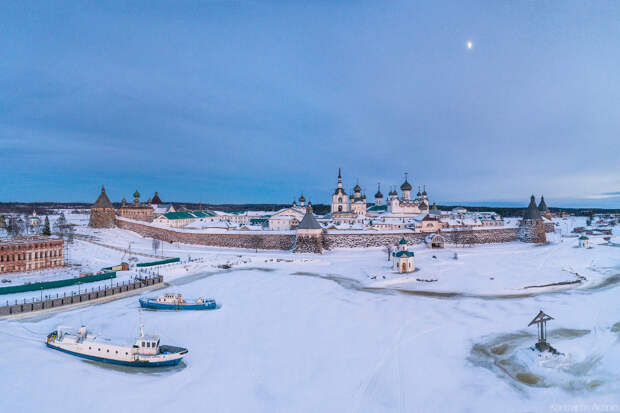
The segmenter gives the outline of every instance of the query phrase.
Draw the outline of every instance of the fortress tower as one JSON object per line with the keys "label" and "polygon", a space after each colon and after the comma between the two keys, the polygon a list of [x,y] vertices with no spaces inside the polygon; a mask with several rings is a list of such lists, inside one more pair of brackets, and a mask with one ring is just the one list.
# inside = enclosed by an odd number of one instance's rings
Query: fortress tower
{"label": "fortress tower", "polygon": [[536,204],[534,195],[532,195],[528,207],[523,216],[518,234],[519,240],[530,243],[546,243],[545,227],[540,213]]}
{"label": "fortress tower", "polygon": [[114,207],[107,196],[103,184],[102,186],[100,195],[91,207],[89,226],[95,228],[111,228],[115,226],[115,214]]}

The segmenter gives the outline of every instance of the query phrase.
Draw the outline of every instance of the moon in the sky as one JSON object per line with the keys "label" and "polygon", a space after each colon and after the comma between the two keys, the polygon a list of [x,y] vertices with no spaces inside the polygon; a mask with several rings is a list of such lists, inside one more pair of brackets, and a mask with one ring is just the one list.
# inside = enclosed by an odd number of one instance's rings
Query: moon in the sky
{"label": "moon in the sky", "polygon": [[466,45],[468,50],[469,50],[473,49],[473,45],[474,46],[472,41],[467,41]]}

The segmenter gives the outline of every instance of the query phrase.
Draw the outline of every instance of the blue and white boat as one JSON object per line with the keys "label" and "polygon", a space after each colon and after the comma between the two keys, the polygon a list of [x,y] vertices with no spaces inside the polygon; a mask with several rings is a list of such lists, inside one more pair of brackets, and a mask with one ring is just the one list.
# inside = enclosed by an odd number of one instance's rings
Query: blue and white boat
{"label": "blue and white boat", "polygon": [[119,365],[138,367],[149,367],[172,366],[177,365],[189,351],[184,348],[166,345],[160,345],[160,338],[155,335],[145,336],[141,327],[139,336],[133,345],[112,344],[109,340],[87,332],[86,327],[82,326],[76,334],[70,327],[57,326],[58,328],[47,336],[46,345],[50,348],[69,354],[90,360]]}
{"label": "blue and white boat", "polygon": [[193,301],[188,301],[184,300],[181,294],[167,293],[162,296],[155,298],[144,298],[138,299],[142,308],[157,310],[208,310],[215,309],[217,306],[215,300],[211,299],[199,298]]}

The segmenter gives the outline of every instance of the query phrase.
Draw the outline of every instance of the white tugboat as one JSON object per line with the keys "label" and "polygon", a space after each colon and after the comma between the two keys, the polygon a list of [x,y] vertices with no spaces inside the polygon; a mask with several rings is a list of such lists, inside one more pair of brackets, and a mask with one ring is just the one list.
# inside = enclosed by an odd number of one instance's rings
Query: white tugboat
{"label": "white tugboat", "polygon": [[82,326],[76,334],[70,327],[58,326],[57,330],[50,333],[47,337],[46,343],[47,347],[76,356],[91,360],[120,365],[140,367],[153,367],[177,365],[188,351],[184,348],[165,345],[160,345],[159,337],[155,335],[148,336],[143,334],[142,325],[140,329],[140,335],[133,346],[114,344],[108,340],[87,332],[86,327]]}

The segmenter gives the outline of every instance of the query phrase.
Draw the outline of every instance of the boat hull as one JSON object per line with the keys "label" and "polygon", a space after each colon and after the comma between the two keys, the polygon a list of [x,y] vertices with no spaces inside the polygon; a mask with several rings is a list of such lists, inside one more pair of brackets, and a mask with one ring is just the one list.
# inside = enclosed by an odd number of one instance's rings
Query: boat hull
{"label": "boat hull", "polygon": [[89,360],[111,364],[135,367],[157,367],[174,366],[179,364],[183,357],[180,357],[168,360],[155,362],[141,361],[125,361],[93,356],[76,352],[54,345],[50,343],[46,343],[46,346],[52,349],[68,354]]}
{"label": "boat hull", "polygon": [[159,310],[179,311],[188,310],[209,310],[216,309],[216,305],[215,301],[208,301],[204,303],[200,304],[191,303],[183,304],[175,304],[159,303],[154,300],[146,299],[139,299],[140,304],[142,308],[148,309]]}

